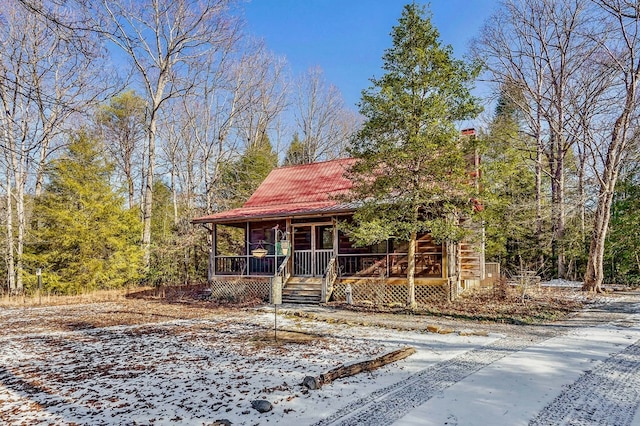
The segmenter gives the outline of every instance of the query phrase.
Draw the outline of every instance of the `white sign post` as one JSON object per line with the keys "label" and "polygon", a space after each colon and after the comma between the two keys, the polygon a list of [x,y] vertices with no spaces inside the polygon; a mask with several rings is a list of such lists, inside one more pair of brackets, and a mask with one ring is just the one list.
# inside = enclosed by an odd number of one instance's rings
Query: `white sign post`
{"label": "white sign post", "polygon": [[280,276],[276,276],[272,278],[271,284],[271,303],[274,304],[274,338],[277,343],[277,306],[282,303],[282,280]]}

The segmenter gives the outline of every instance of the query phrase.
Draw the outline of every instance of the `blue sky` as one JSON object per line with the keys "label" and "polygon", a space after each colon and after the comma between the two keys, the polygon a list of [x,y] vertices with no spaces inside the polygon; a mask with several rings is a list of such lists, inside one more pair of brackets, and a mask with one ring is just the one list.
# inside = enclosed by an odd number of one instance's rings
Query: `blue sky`
{"label": "blue sky", "polygon": [[[392,26],[396,25],[404,6],[410,0],[249,0],[245,6],[248,33],[256,37],[264,39],[269,49],[278,55],[286,57],[293,72],[299,74],[314,66],[320,66],[324,71],[326,80],[340,89],[348,106],[354,107],[359,100],[361,91],[370,86],[369,78],[381,76],[381,55],[391,44],[390,34]],[[497,0],[433,0],[429,6],[433,16],[432,21],[440,32],[442,43],[452,44],[455,56],[462,57],[467,51],[469,42],[478,32],[484,21],[497,7]]]}

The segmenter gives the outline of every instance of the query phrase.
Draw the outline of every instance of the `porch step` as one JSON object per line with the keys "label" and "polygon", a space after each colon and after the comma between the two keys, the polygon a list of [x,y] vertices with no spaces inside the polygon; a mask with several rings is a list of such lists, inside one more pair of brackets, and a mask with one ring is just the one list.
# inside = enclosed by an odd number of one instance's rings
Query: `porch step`
{"label": "porch step", "polygon": [[282,299],[283,303],[310,304],[318,304],[321,300],[321,294],[322,288],[321,279],[315,278],[309,278],[291,277],[282,290]]}

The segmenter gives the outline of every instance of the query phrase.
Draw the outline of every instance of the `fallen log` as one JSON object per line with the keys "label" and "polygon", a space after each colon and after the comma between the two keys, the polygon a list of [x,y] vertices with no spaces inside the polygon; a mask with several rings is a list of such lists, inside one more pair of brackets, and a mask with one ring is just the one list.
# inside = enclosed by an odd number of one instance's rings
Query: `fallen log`
{"label": "fallen log", "polygon": [[365,371],[372,371],[386,365],[403,359],[415,353],[415,349],[411,347],[407,347],[399,350],[394,351],[374,359],[348,365],[344,365],[333,369],[319,376],[318,380],[321,385],[330,383],[335,380],[340,378],[349,377]]}

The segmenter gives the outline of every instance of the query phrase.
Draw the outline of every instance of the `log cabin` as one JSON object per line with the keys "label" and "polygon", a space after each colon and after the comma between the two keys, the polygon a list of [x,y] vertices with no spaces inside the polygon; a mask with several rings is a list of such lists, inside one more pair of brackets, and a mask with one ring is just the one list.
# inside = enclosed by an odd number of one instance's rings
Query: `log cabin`
{"label": "log cabin", "polygon": [[[348,191],[352,184],[345,176],[345,171],[356,160],[345,158],[330,161],[283,167],[273,170],[242,207],[197,218],[192,223],[204,225],[211,233],[211,243],[208,276],[214,298],[238,300],[256,298],[284,303],[324,303],[349,299],[380,305],[405,305],[407,298],[408,242],[390,240],[371,246],[357,248],[339,228],[339,221],[349,221],[357,206],[338,201],[337,196]],[[484,245],[480,229],[473,241],[456,245],[456,280],[447,276],[445,245],[436,243],[428,233],[419,235],[415,255],[415,292],[417,304],[438,300],[453,300],[465,289],[479,285],[484,276]],[[279,287],[280,295],[273,299],[274,283]]]}

